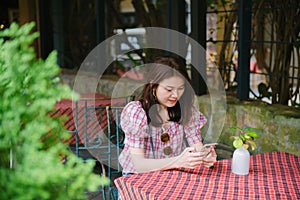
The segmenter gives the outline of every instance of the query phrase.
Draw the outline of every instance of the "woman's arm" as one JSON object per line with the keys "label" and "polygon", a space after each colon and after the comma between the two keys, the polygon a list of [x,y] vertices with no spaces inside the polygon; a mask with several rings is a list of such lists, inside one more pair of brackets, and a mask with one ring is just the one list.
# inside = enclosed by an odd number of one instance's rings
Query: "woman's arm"
{"label": "woman's arm", "polygon": [[194,168],[201,164],[202,164],[203,156],[200,152],[196,152],[195,148],[193,147],[188,147],[178,156],[169,158],[161,159],[148,159],[144,157],[144,149],[132,148],[130,148],[131,157],[136,171],[139,172],[145,172],[170,169],[182,167],[189,168]]}

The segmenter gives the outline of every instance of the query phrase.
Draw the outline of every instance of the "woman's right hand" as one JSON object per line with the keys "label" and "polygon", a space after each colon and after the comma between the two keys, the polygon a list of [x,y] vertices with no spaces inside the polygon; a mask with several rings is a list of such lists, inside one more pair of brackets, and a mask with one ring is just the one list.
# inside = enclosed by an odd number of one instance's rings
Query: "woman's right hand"
{"label": "woman's right hand", "polygon": [[187,147],[177,158],[175,163],[174,163],[176,167],[193,168],[194,168],[202,164],[203,162],[203,160],[206,156],[207,155],[202,152],[196,152],[196,151],[195,147]]}

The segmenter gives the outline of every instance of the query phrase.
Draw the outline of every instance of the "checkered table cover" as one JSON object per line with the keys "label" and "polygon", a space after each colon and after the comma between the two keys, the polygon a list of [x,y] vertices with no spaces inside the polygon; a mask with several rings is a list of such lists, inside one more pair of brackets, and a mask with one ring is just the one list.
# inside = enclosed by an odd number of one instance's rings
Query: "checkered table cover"
{"label": "checkered table cover", "polygon": [[128,177],[120,177],[114,181],[123,199],[133,200],[134,199],[199,199],[289,199],[300,199],[300,157],[290,154],[282,152],[272,152],[270,153],[259,154],[251,156],[249,175],[236,175],[231,172],[231,159],[216,161],[214,168],[209,169],[202,166],[195,169],[188,169],[182,168],[174,170],[159,171],[146,173],[135,174]]}

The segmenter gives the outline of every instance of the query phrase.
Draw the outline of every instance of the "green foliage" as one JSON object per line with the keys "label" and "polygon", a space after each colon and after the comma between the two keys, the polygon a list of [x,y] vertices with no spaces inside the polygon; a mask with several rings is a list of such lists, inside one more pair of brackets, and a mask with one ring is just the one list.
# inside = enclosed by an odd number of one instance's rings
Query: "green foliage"
{"label": "green foliage", "polygon": [[[79,199],[85,198],[84,190],[94,191],[102,184],[107,184],[107,180],[102,178],[97,175],[92,173],[94,163],[88,162],[84,163],[68,151],[68,147],[57,139],[62,138],[67,138],[69,135],[62,125],[62,119],[49,117],[48,113],[54,110],[55,103],[63,98],[77,98],[77,95],[71,91],[70,87],[59,84],[59,79],[55,76],[59,73],[60,67],[56,64],[57,56],[56,52],[52,52],[46,60],[37,59],[33,48],[31,45],[38,36],[38,33],[30,33],[35,25],[33,22],[20,27],[16,24],[12,24],[10,28],[0,32],[0,147],[0,189],[1,187],[0,199]],[[62,155],[67,156],[68,160],[64,165],[61,160]],[[50,140],[53,136],[57,137],[56,140]],[[50,131],[52,134],[50,138]]]}
{"label": "green foliage", "polygon": [[259,138],[259,134],[257,133],[258,129],[249,127],[240,128],[236,127],[230,127],[230,130],[235,133],[237,133],[237,135],[233,136],[230,137],[233,138],[233,145],[235,148],[239,148],[243,146],[243,144],[246,149],[250,146],[252,150],[255,150],[257,147],[254,140]]}

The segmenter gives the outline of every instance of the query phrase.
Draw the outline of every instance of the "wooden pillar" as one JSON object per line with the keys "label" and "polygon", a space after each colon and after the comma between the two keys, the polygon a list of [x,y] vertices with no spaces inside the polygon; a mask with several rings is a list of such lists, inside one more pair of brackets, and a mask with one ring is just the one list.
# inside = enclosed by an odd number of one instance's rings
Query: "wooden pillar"
{"label": "wooden pillar", "polygon": [[58,53],[58,65],[61,66],[65,66],[64,63],[64,59],[63,57],[65,53],[65,47],[64,42],[65,44],[64,37],[64,14],[63,5],[64,1],[58,0],[52,0],[51,3],[52,11],[51,15],[53,23],[52,25],[54,26],[52,27],[53,33],[53,48],[60,53]]}
{"label": "wooden pillar", "polygon": [[106,39],[106,21],[105,6],[105,0],[96,0],[96,35],[96,39],[97,45]]}
{"label": "wooden pillar", "polygon": [[19,9],[20,25],[24,25],[26,23],[33,21],[37,22],[37,14],[36,9],[37,11],[36,4],[36,0],[19,0]]}
{"label": "wooden pillar", "polygon": [[[36,24],[36,26],[34,30],[32,31],[36,31],[38,32],[40,31],[39,26],[39,12],[38,7],[39,3],[38,0],[19,0],[19,19],[20,25],[24,25],[25,24],[34,21]],[[40,42],[40,38],[38,38],[34,43],[33,45],[35,49],[37,56],[40,57],[41,55]]]}
{"label": "wooden pillar", "polygon": [[46,59],[51,51],[53,50],[53,34],[51,16],[51,10],[49,9],[50,7],[51,2],[42,0],[39,0],[39,11],[40,25],[39,23],[40,31],[40,41],[41,57],[42,59]]}
{"label": "wooden pillar", "polygon": [[[196,41],[205,49],[206,49],[206,21],[207,5],[206,0],[191,0],[191,37]],[[207,93],[206,78],[206,52],[204,51],[199,52],[195,51],[195,47],[192,46],[191,55],[192,63],[193,63],[198,66],[192,67],[191,71],[192,85],[197,95],[202,95]],[[199,69],[200,73],[198,71]]]}
{"label": "wooden pillar", "polygon": [[186,17],[186,5],[185,0],[175,0],[177,1],[172,0],[168,0],[167,9],[167,28],[169,28],[180,32],[184,34],[188,33],[187,32]]}
{"label": "wooden pillar", "polygon": [[[166,28],[174,30],[179,32],[183,34],[187,33],[186,12],[186,4],[185,0],[179,0],[175,1],[173,0],[169,0],[167,1],[166,24]],[[169,49],[178,50],[179,55],[178,56],[181,60],[184,67],[183,70],[187,70],[186,65],[185,59],[187,54],[188,45],[187,44],[182,44],[182,39],[180,43],[179,35],[175,35],[169,34],[171,35],[167,37],[166,45],[166,49]]]}
{"label": "wooden pillar", "polygon": [[[168,0],[167,3],[167,11],[166,18],[167,16],[166,24],[166,28],[174,30],[179,32],[183,34],[187,34],[186,15],[186,5],[185,0],[178,0],[176,1],[172,0]],[[169,41],[167,41],[167,49],[171,47],[179,50],[180,54],[181,55],[185,55],[186,57],[187,51],[187,46],[182,45],[184,44],[179,44],[178,40],[179,39],[175,38],[168,37]]]}
{"label": "wooden pillar", "polygon": [[250,47],[251,41],[250,43],[251,37],[251,0],[241,0],[239,1],[238,10],[238,64],[237,79],[238,83],[237,94],[237,98],[241,100],[245,100],[249,98],[250,78]]}

